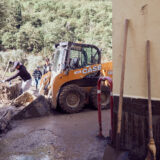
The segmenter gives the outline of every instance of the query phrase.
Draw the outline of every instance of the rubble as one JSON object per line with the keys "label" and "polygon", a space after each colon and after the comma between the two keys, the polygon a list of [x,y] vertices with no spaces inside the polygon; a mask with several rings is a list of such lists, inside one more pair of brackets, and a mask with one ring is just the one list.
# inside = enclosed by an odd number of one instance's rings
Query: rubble
{"label": "rubble", "polygon": [[8,127],[11,120],[19,120],[29,118],[39,117],[47,115],[49,115],[51,111],[50,110],[50,104],[48,100],[43,96],[38,96],[37,98],[30,92],[29,91],[22,94],[23,95],[18,96],[20,92],[20,85],[21,84],[17,83],[10,86],[5,85],[7,84],[1,84],[0,87],[0,128],[0,132],[4,132]]}
{"label": "rubble", "polygon": [[4,106],[6,107],[1,107],[0,110],[0,133],[4,132],[8,127],[9,124],[11,120],[15,113],[16,115],[17,111],[15,107],[13,106]]}
{"label": "rubble", "polygon": [[[28,93],[26,93],[16,99],[19,100],[19,104],[18,105],[19,107],[18,108],[14,106],[5,106],[0,108],[0,132],[1,132],[5,131],[9,124],[11,120],[20,120],[24,119],[31,118],[39,117],[49,115],[51,112],[50,108],[50,104],[47,99],[43,96],[40,96],[34,99],[29,99],[30,98],[34,98]],[[26,101],[20,101],[25,95],[30,95],[29,96],[28,99],[33,101],[30,102],[30,103]],[[21,104],[24,104],[21,106],[19,106]],[[26,97],[26,99],[24,100],[27,100],[27,96]]]}
{"label": "rubble", "polygon": [[51,112],[50,108],[50,104],[47,99],[43,96],[42,95],[38,97],[29,104],[22,109],[19,113],[15,115],[13,119],[18,120],[30,118],[37,117],[45,116],[50,114]]}
{"label": "rubble", "polygon": [[13,84],[9,86],[10,85],[2,84],[0,86],[0,97],[1,101],[5,101],[15,99],[17,96],[18,98],[18,96],[20,92],[20,87],[21,83],[19,82],[14,84]]}
{"label": "rubble", "polygon": [[36,97],[32,94],[28,92],[26,92],[24,93],[15,99],[12,103],[13,105],[17,107],[21,106],[25,106],[32,102],[35,98],[36,100]]}

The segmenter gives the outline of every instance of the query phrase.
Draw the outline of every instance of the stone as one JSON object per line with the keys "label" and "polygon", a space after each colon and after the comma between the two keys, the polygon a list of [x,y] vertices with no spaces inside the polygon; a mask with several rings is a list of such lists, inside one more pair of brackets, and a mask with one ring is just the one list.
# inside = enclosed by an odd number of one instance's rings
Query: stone
{"label": "stone", "polygon": [[9,124],[12,118],[14,113],[16,113],[15,108],[14,106],[8,106],[0,108],[0,132],[1,132],[5,131]]}
{"label": "stone", "polygon": [[38,97],[29,104],[26,106],[18,113],[14,116],[14,119],[17,120],[25,119],[29,118],[40,117],[48,115],[51,113],[50,107],[50,103],[48,101],[44,96],[41,95]]}
{"label": "stone", "polygon": [[[4,106],[0,108],[0,133],[1,133],[8,130],[7,129],[9,125],[12,120],[20,120],[30,118],[40,117],[48,115],[51,113],[50,106],[49,100],[44,97],[45,96],[40,96],[34,99],[33,98],[31,94],[26,93],[21,96],[17,98],[17,102],[19,106],[20,107],[10,106]],[[23,104],[21,107],[20,104]],[[27,96],[26,97],[26,98],[23,97]]]}
{"label": "stone", "polygon": [[12,104],[17,107],[22,106],[26,106],[30,103],[35,99],[37,98],[32,94],[28,92],[26,92],[24,93],[15,99]]}

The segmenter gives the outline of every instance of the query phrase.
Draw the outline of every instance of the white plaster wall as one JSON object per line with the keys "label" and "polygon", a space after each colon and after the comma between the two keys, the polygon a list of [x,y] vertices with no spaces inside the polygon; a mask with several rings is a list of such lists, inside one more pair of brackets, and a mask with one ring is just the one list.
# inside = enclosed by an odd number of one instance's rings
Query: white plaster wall
{"label": "white plaster wall", "polygon": [[129,97],[134,97],[147,98],[147,82],[146,61],[146,57],[145,48],[146,40],[150,40],[151,44],[150,56],[151,58],[151,80],[152,84],[151,88],[152,94],[152,99],[160,99],[160,0],[113,0],[113,60],[113,95],[119,95],[120,89],[120,82],[122,59],[123,42],[124,34],[124,27],[125,19],[127,18],[130,20],[128,34],[127,54],[126,59],[126,66],[124,92],[124,96]]}

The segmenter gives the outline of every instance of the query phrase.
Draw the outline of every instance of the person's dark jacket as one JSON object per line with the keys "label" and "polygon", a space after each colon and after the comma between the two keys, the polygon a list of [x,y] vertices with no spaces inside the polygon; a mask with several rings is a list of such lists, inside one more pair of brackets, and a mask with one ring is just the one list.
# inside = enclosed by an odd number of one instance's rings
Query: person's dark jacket
{"label": "person's dark jacket", "polygon": [[20,66],[16,74],[5,80],[5,81],[9,81],[14,79],[19,76],[20,76],[23,81],[27,81],[27,80],[31,79],[31,76],[29,72],[27,71],[25,66],[21,65]]}
{"label": "person's dark jacket", "polygon": [[47,66],[46,63],[43,67],[43,74],[45,74],[50,71],[51,71],[51,65],[50,62]]}
{"label": "person's dark jacket", "polygon": [[42,72],[41,71],[36,69],[33,73],[33,77],[36,78],[40,79],[42,75]]}

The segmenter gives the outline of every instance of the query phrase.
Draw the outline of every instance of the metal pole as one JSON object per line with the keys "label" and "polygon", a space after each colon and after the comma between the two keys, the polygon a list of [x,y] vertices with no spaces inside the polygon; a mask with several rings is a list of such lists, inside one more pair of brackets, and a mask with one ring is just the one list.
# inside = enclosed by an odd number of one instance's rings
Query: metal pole
{"label": "metal pole", "polygon": [[102,123],[101,108],[101,88],[100,84],[101,86],[101,81],[103,81],[107,80],[109,84],[110,88],[110,101],[111,117],[111,138],[113,138],[113,103],[112,88],[113,85],[112,84],[112,79],[109,77],[100,77],[98,81],[97,88],[97,100],[98,110],[98,114],[99,130],[99,135],[100,137],[104,137],[102,133]]}
{"label": "metal pole", "polygon": [[97,88],[97,99],[98,111],[98,115],[99,129],[99,137],[103,137],[102,132],[102,123],[101,110],[101,88],[100,90],[101,86],[101,82],[102,78],[101,76],[98,81]]}

